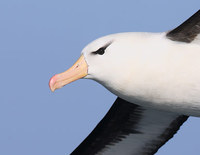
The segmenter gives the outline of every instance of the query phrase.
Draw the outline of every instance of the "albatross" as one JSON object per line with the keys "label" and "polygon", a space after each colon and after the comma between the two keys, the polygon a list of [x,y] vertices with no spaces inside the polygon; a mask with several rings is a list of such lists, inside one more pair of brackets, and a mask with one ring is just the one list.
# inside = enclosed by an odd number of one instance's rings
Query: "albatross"
{"label": "albatross", "polygon": [[200,22],[200,9],[196,13],[179,26],[172,30],[167,32],[157,33],[131,32],[114,34],[102,37],[90,43],[83,49],[80,57],[74,65],[66,71],[62,73],[54,75],[49,82],[50,89],[53,91],[81,78],[90,79],[94,80],[101,84],[118,97],[108,112],[87,137],[70,155],[152,155],[176,133],[189,116],[200,117]]}

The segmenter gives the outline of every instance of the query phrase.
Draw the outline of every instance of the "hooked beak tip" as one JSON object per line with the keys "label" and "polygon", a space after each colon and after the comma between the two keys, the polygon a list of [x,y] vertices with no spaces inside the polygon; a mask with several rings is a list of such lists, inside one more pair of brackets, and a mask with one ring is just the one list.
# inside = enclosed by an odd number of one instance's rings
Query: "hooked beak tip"
{"label": "hooked beak tip", "polygon": [[54,86],[56,82],[56,78],[57,80],[56,76],[57,78],[57,74],[55,75],[50,79],[49,83],[49,87],[52,92],[56,91],[55,90],[55,87]]}

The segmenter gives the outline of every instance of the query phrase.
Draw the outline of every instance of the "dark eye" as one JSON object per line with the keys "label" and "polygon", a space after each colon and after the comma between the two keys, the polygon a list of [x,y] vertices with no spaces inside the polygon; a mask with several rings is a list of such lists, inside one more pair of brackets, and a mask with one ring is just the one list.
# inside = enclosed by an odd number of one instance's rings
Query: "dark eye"
{"label": "dark eye", "polygon": [[103,48],[100,48],[96,51],[91,53],[96,54],[103,55],[105,52],[105,48],[101,47]]}
{"label": "dark eye", "polygon": [[92,54],[96,54],[103,55],[104,54],[106,49],[112,42],[112,41],[108,43],[107,44],[100,48],[96,51],[92,52]]}

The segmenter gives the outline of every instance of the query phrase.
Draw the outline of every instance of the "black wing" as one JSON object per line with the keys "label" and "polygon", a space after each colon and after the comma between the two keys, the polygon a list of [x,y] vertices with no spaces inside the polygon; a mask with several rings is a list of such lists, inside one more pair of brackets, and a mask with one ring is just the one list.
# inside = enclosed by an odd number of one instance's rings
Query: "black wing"
{"label": "black wing", "polygon": [[168,32],[166,36],[170,39],[174,41],[179,41],[189,43],[193,41],[200,33],[200,11],[199,9],[196,13],[183,23],[179,26],[173,30],[169,32]]}
{"label": "black wing", "polygon": [[126,101],[122,99],[118,98],[110,109],[106,115],[89,135],[70,155],[131,155],[152,155],[166,142],[174,135],[183,123],[187,120],[188,116],[179,115],[172,113],[150,109],[147,109],[142,107]]}

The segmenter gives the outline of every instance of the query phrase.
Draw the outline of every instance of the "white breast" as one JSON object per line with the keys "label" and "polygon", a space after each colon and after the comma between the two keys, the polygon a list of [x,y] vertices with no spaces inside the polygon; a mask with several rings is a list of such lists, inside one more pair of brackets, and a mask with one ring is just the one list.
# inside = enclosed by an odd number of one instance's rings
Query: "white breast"
{"label": "white breast", "polygon": [[[118,96],[129,101],[140,105],[153,107],[180,113],[188,115],[200,116],[200,45],[196,44],[191,44],[171,41],[165,38],[165,34],[157,34],[150,37],[138,37],[132,41],[132,42],[126,50],[128,50],[129,55],[126,59],[122,68],[123,72],[114,79],[112,77],[112,81],[106,82],[100,82],[112,92]],[[119,65],[117,69],[120,69]]]}

